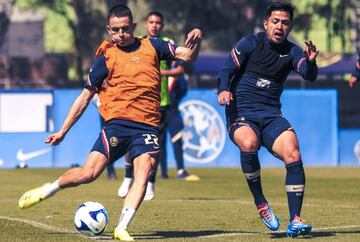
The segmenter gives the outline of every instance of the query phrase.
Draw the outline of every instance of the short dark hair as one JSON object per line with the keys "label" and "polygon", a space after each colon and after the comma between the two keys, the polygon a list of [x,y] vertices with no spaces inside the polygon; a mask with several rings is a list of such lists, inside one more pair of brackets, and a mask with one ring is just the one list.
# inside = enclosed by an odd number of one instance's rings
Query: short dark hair
{"label": "short dark hair", "polygon": [[108,24],[111,17],[129,17],[130,21],[132,22],[133,20],[132,13],[130,9],[127,6],[123,5],[117,5],[113,7],[108,11],[108,16],[107,18]]}
{"label": "short dark hair", "polygon": [[154,15],[161,18],[161,22],[164,22],[164,19],[163,14],[158,11],[152,11],[150,12],[146,15],[145,21],[146,20],[149,18],[149,17]]}
{"label": "short dark hair", "polygon": [[278,10],[283,10],[289,12],[291,21],[293,19],[294,13],[296,7],[288,0],[278,0],[273,2],[267,7],[266,18],[267,19],[271,16],[272,12]]}

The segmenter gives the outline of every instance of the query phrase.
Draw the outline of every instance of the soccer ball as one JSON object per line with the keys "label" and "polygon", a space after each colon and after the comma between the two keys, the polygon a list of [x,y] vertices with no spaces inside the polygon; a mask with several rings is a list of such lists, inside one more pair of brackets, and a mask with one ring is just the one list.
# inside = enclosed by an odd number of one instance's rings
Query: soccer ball
{"label": "soccer ball", "polygon": [[107,212],[103,205],[97,202],[90,201],[84,203],[80,205],[78,209],[76,210],[74,220],[74,224],[78,231],[88,236],[94,236],[99,235],[104,232],[109,221],[109,217]]}

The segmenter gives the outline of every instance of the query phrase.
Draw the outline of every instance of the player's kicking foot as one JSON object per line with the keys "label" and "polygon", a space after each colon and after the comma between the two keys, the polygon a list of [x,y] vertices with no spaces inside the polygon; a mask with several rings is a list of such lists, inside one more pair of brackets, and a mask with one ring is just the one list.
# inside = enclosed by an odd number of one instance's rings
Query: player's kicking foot
{"label": "player's kicking foot", "polygon": [[23,194],[19,201],[19,207],[22,209],[24,209],[32,206],[47,198],[45,195],[44,190],[45,186],[50,185],[47,183],[42,186],[28,191]]}
{"label": "player's kicking foot", "polygon": [[305,220],[303,220],[299,217],[297,216],[296,215],[291,223],[289,223],[289,224],[286,231],[286,235],[289,237],[293,237],[294,238],[299,236],[300,235],[305,235],[310,233],[312,229],[312,226],[309,224],[305,224]]}
{"label": "player's kicking foot", "polygon": [[263,203],[257,206],[257,207],[260,217],[263,222],[270,230],[275,231],[279,229],[280,225],[278,218],[275,216],[270,207],[268,203]]}
{"label": "player's kicking foot", "polygon": [[118,196],[122,198],[126,197],[126,196],[128,193],[132,184],[133,180],[132,178],[127,178],[125,177],[121,185],[118,190]]}
{"label": "player's kicking foot", "polygon": [[129,234],[127,230],[122,228],[115,228],[114,233],[113,232],[114,239],[117,239],[123,241],[134,241],[134,238],[131,236]]}
{"label": "player's kicking foot", "polygon": [[145,202],[146,201],[154,199],[155,195],[155,183],[149,182],[148,181],[146,192],[144,198]]}

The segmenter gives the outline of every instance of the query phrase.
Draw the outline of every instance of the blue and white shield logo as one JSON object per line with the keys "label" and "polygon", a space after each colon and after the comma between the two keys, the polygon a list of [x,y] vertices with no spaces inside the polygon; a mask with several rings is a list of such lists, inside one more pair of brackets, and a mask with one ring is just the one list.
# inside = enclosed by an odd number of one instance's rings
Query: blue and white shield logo
{"label": "blue and white shield logo", "polygon": [[204,102],[197,100],[189,100],[182,103],[179,107],[183,117],[184,126],[183,135],[183,144],[184,158],[189,161],[196,163],[207,163],[216,159],[224,148],[226,132],[225,131],[225,126],[218,112],[210,105]]}

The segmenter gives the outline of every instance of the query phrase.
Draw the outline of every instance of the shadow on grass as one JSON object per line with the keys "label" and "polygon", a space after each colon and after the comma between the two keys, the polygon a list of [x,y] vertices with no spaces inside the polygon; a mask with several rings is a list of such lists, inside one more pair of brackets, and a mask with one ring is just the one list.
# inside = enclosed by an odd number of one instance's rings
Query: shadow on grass
{"label": "shadow on grass", "polygon": [[[278,233],[264,233],[245,231],[233,231],[211,230],[205,230],[203,231],[160,231],[152,233],[146,234],[141,234],[135,235],[136,238],[145,240],[152,239],[159,239],[182,238],[196,238],[201,237],[206,238],[227,237],[246,236],[263,235],[267,235],[273,239],[283,238],[287,238],[286,232]],[[315,231],[305,236],[299,236],[298,239],[312,239],[326,237],[332,237],[338,234],[360,234],[360,231]]]}
{"label": "shadow on grass", "polygon": [[[360,234],[360,231],[314,231],[309,234],[310,235],[303,236],[299,236],[299,238],[305,239],[309,239],[325,237],[332,237],[337,235],[338,234]],[[286,233],[271,233],[271,238],[287,238]]]}
{"label": "shadow on grass", "polygon": [[147,239],[161,239],[182,238],[197,238],[201,237],[206,238],[206,237],[211,238],[232,236],[237,237],[235,236],[248,235],[253,235],[258,234],[257,232],[233,231],[211,230],[205,230],[201,231],[160,231],[152,233],[146,234],[141,234],[135,235],[133,236],[137,239],[149,240]]}

